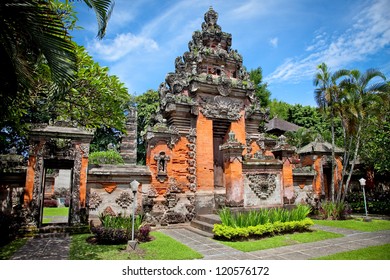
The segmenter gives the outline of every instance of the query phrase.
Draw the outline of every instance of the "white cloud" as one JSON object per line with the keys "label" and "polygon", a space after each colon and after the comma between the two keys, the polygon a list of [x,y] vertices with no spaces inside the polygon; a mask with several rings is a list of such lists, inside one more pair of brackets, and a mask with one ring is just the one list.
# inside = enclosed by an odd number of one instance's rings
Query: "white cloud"
{"label": "white cloud", "polygon": [[230,19],[235,21],[244,19],[248,20],[249,19],[257,18],[260,16],[264,16],[272,14],[276,12],[279,12],[287,7],[282,7],[280,1],[265,1],[252,0],[239,2],[234,1],[235,8],[230,11],[228,17]]}
{"label": "white cloud", "polygon": [[137,36],[131,33],[126,33],[117,35],[114,39],[110,39],[101,41],[95,40],[91,43],[89,43],[87,48],[92,54],[96,55],[101,59],[107,61],[116,61],[129,54],[135,52],[140,51],[145,52],[145,50],[148,52],[157,50],[159,49],[158,45],[154,40],[147,37]]}
{"label": "white cloud", "polygon": [[387,0],[379,0],[362,8],[361,12],[355,17],[351,28],[339,35],[332,38],[324,34],[317,35],[313,43],[305,49],[308,53],[306,56],[300,57],[289,58],[273,72],[264,79],[269,83],[274,83],[290,81],[295,82],[312,78],[316,70],[316,66],[322,62],[326,62],[331,69],[339,69],[345,67],[350,63],[364,60],[370,55],[374,54],[390,44],[390,6]]}
{"label": "white cloud", "polygon": [[270,45],[274,47],[275,49],[278,45],[278,37],[273,37],[275,38],[271,38],[269,41]]}

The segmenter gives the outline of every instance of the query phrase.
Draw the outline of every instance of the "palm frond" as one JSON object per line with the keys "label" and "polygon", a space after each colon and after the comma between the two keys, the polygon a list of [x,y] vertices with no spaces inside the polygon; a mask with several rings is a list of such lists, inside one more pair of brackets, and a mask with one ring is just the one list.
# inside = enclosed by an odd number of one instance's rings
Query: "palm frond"
{"label": "palm frond", "polygon": [[98,24],[98,33],[97,37],[101,39],[105,36],[106,29],[107,25],[107,23],[111,15],[115,2],[114,0],[84,0],[84,1],[88,6],[89,7],[93,9],[96,15],[97,20]]}
{"label": "palm frond", "polygon": [[51,10],[47,2],[43,0],[6,0],[1,3],[0,10],[0,25],[1,43],[5,51],[12,60],[14,70],[17,74],[19,82],[27,84],[27,81],[32,81],[32,66],[39,55],[40,54],[44,55],[50,67],[54,79],[58,82],[69,82],[73,80],[76,67],[76,57],[74,51],[74,47],[61,21],[55,11]]}

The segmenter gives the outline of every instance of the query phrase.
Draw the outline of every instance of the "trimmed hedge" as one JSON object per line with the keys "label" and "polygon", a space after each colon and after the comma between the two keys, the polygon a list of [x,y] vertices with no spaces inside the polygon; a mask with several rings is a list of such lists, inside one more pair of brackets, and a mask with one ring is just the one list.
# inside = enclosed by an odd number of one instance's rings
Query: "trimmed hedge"
{"label": "trimmed hedge", "polygon": [[304,231],[308,230],[310,226],[314,224],[310,218],[305,218],[304,220],[298,221],[280,222],[268,223],[261,225],[252,226],[244,227],[234,227],[221,224],[215,224],[213,231],[215,238],[219,239],[230,240],[235,240],[253,238],[259,238],[270,235],[278,234]]}
{"label": "trimmed hedge", "polygon": [[89,158],[89,163],[92,164],[110,164],[123,165],[124,161],[122,157],[118,151],[114,150],[107,150],[109,151],[104,151],[94,152],[90,153]]}

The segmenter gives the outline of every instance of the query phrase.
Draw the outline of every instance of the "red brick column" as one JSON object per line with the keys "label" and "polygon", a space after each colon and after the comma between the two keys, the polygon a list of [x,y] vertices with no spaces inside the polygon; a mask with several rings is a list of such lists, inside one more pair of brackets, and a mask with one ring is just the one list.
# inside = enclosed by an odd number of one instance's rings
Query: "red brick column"
{"label": "red brick column", "polygon": [[196,151],[197,175],[198,191],[213,191],[214,187],[214,179],[213,138],[213,122],[205,117],[199,112],[196,129],[197,130]]}
{"label": "red brick column", "polygon": [[232,207],[244,207],[244,184],[242,170],[242,154],[245,147],[242,143],[238,142],[236,138],[233,130],[229,131],[229,136],[227,142],[220,146],[221,151],[223,152],[224,162],[225,179],[226,189],[226,205]]}

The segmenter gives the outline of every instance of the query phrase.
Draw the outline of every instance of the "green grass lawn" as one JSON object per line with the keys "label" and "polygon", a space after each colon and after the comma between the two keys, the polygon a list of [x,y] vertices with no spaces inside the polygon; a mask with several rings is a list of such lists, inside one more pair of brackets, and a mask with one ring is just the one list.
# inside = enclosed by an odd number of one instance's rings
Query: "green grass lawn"
{"label": "green grass lawn", "polygon": [[9,243],[1,247],[0,248],[0,260],[7,260],[11,258],[13,254],[21,248],[26,243],[28,239],[26,238],[19,238],[21,239],[16,239]]}
{"label": "green grass lawn", "polygon": [[68,216],[69,212],[69,207],[44,207],[43,212],[43,216]]}
{"label": "green grass lawn", "polygon": [[75,260],[129,260],[127,259],[136,260],[186,260],[202,258],[202,255],[186,246],[167,236],[159,232],[152,232],[151,234],[154,238],[154,240],[149,242],[139,244],[137,250],[130,252],[123,251],[126,249],[126,245],[103,245],[91,244],[86,241],[88,237],[93,236],[89,234],[73,235],[70,250],[70,259]]}
{"label": "green grass lawn", "polygon": [[351,220],[313,220],[315,224],[320,225],[335,227],[343,228],[362,231],[370,232],[384,230],[390,230],[390,221],[386,220],[373,220],[370,222],[365,222],[361,219],[355,219]]}
{"label": "green grass lawn", "polygon": [[343,235],[319,230],[311,232],[298,233],[281,235],[271,237],[258,240],[243,241],[239,242],[225,241],[219,241],[223,244],[244,252],[248,252],[273,248],[285,246],[302,243],[306,243],[318,241],[333,238],[343,237]]}
{"label": "green grass lawn", "polygon": [[332,255],[326,256],[319,258],[315,258],[318,260],[390,260],[390,244],[384,244],[386,245],[374,246],[346,252],[337,253]]}

